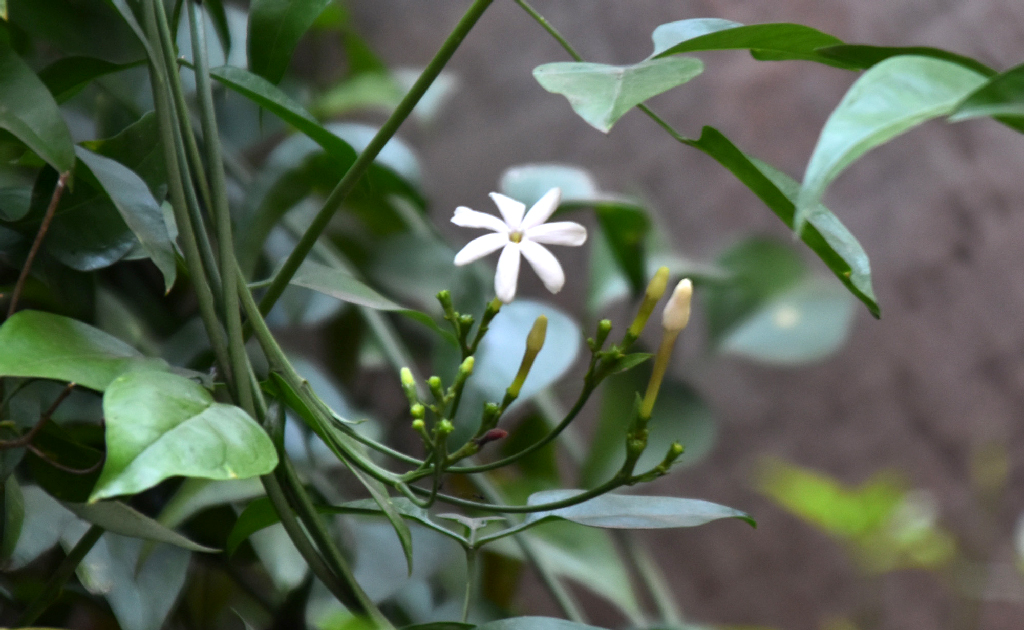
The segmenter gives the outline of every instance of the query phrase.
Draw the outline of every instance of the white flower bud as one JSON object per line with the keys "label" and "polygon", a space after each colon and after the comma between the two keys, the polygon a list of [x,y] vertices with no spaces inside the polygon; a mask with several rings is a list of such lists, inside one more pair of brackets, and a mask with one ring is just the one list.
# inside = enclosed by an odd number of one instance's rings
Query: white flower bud
{"label": "white flower bud", "polygon": [[692,282],[688,278],[680,281],[675,288],[663,312],[662,324],[665,331],[682,331],[687,325],[690,317],[692,292],[693,292]]}

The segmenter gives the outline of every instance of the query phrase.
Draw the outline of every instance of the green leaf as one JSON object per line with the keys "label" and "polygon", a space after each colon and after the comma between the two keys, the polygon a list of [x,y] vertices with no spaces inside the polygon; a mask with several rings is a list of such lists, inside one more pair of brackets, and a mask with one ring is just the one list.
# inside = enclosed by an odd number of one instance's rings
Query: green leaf
{"label": "green leaf", "polygon": [[[28,468],[35,482],[52,496],[62,501],[79,502],[86,501],[98,478],[103,457],[102,451],[77,441],[72,433],[72,429],[95,429],[94,433],[98,438],[101,434],[101,430],[98,426],[80,425],[60,425],[49,421],[35,437],[33,444],[36,450],[44,455],[45,459],[36,452],[29,452],[26,457]],[[52,462],[55,462],[68,469],[56,467]]]}
{"label": "green leaf", "polygon": [[216,31],[222,47],[225,59],[228,57],[232,46],[231,34],[227,16],[223,5],[222,0],[205,0],[202,4],[206,9]]}
{"label": "green leaf", "polygon": [[89,84],[98,78],[142,65],[144,60],[120,64],[93,57],[74,56],[59,59],[43,69],[39,73],[39,77],[58,103],[64,103],[77,94]]}
{"label": "green leaf", "polygon": [[628,203],[604,202],[594,206],[601,227],[616,261],[627,277],[634,295],[642,294],[648,282],[645,259],[645,238],[651,227],[651,222],[644,210]]}
{"label": "green leaf", "polygon": [[477,630],[602,630],[594,626],[556,618],[529,616],[525,617],[515,617],[498,620],[477,626]]}
{"label": "green leaf", "polygon": [[407,565],[408,576],[412,576],[413,568],[412,536],[409,528],[402,518],[403,515],[395,504],[395,500],[388,495],[387,487],[375,478],[371,477],[347,459],[342,459],[349,470],[371,495],[373,501],[382,512],[391,524],[403,550]]}
{"label": "green leaf", "polygon": [[290,283],[322,293],[343,301],[368,307],[376,310],[395,311],[405,310],[402,306],[385,297],[369,286],[341,270],[311,261],[305,261],[295,275]]}
{"label": "green leaf", "polygon": [[[678,441],[686,449],[675,467],[685,467],[697,463],[710,452],[716,441],[717,428],[711,409],[692,388],[680,382],[667,379],[663,382],[649,425],[648,447],[638,462],[637,470],[646,471],[660,463],[673,442]],[[651,371],[650,365],[643,365],[627,373],[608,379],[603,386],[598,424],[581,470],[580,483],[587,488],[594,487],[606,481],[619,470],[625,459],[624,435],[632,418],[631,411],[636,394],[645,390]]]}
{"label": "green leaf", "polygon": [[135,172],[118,162],[78,146],[75,153],[104,189],[128,226],[138,239],[143,248],[163,275],[166,293],[170,291],[174,283],[177,270],[173,244],[159,203],[155,200],[145,182]]}
{"label": "green leaf", "polygon": [[[279,517],[269,499],[264,497],[251,501],[239,516],[234,527],[228,537],[225,551],[230,555],[234,553],[238,546],[253,534],[279,522]],[[392,498],[391,502],[399,515],[455,540],[464,545],[468,543],[464,537],[436,523],[425,509],[421,508],[404,498]],[[363,499],[336,506],[316,505],[317,512],[327,514],[339,514],[385,516],[379,504],[374,499]]]}
{"label": "green leaf", "polygon": [[232,66],[223,66],[210,69],[210,74],[222,84],[271,112],[306,135],[339,161],[346,168],[355,161],[356,153],[349,144],[320,125],[309,112],[274,85],[262,77],[240,68]]}
{"label": "green leaf", "polygon": [[118,501],[104,501],[96,503],[62,503],[65,507],[80,518],[112,532],[126,536],[170,544],[190,551],[209,552],[218,552],[219,550],[201,545],[169,529],[155,520],[140,513],[129,506]]}
{"label": "green leaf", "polygon": [[842,44],[820,48],[816,52],[822,56],[848,65],[853,69],[867,69],[891,57],[911,55],[926,57],[953,62],[986,76],[995,76],[996,71],[975,59],[937,48],[916,46],[898,47],[890,47],[854,44]]}
{"label": "green leaf", "polygon": [[966,97],[957,107],[949,118],[950,121],[957,122],[983,116],[997,116],[1011,118],[1003,121],[1019,131],[1024,131],[1024,63],[991,78]]}
{"label": "green leaf", "polygon": [[837,284],[810,278],[775,298],[728,333],[719,345],[719,352],[737,355],[767,363],[782,365],[794,365],[821,360],[837,351],[847,341],[853,321],[853,299]]}
{"label": "green leaf", "polygon": [[664,24],[656,28],[652,35],[655,50],[650,57],[656,59],[686,52],[710,50],[749,49],[755,57],[767,60],[811,60],[834,65],[838,63],[818,54],[815,49],[843,43],[838,38],[801,24],[779,23],[752,25],[747,26],[726,20],[710,18],[698,18]]}
{"label": "green leaf", "polygon": [[2,514],[0,514],[0,563],[7,564],[17,546],[21,533],[25,517],[25,502],[20,486],[14,477],[8,477],[0,487],[0,500],[2,500]]}
{"label": "green leaf", "polygon": [[562,194],[562,203],[603,201],[607,195],[600,190],[591,173],[584,168],[572,165],[553,163],[529,163],[511,167],[505,170],[500,177],[499,190],[504,194],[530,206],[534,204],[553,187],[560,187]]}
{"label": "green leaf", "polygon": [[542,65],[534,69],[533,76],[547,91],[566,96],[575,112],[592,126],[607,134],[618,119],[635,106],[655,96],[687,82],[703,72],[703,64],[699,59],[681,58],[647,60],[633,65],[621,66],[582,62],[561,62]]}
{"label": "green leaf", "polygon": [[264,77],[272,83],[278,83],[287,69],[293,52],[302,35],[312,26],[316,19],[331,2],[331,0],[253,0],[250,6],[247,47],[249,66],[253,72]]}
{"label": "green leaf", "polygon": [[[826,265],[847,288],[864,303],[873,316],[879,317],[880,311],[872,287],[869,260],[859,242],[827,208],[820,204],[808,215],[808,224],[800,234],[801,239]],[[691,140],[686,143],[705,152],[729,170],[754,193],[790,228],[794,228],[795,205],[799,192],[799,183],[763,162],[747,156],[717,130],[711,127],[704,127],[699,140]]]}
{"label": "green leaf", "polygon": [[107,458],[100,478],[90,498],[91,503],[109,497],[140,492],[169,477],[179,475],[212,479],[242,479],[271,472],[278,463],[277,453],[267,433],[239,407],[216,402],[208,391],[193,381],[176,375],[143,370],[128,373],[115,379],[106,390],[103,401],[106,432]]}
{"label": "green leaf", "polygon": [[716,260],[717,264],[732,275],[728,281],[707,286],[704,293],[710,341],[717,346],[733,330],[764,307],[769,302],[795,286],[806,275],[806,268],[800,257],[792,248],[771,239],[756,237],[742,241],[724,252]]}
{"label": "green leaf", "polygon": [[27,215],[31,208],[31,189],[24,187],[6,187],[0,189],[0,221],[7,222],[15,222],[19,221]]}
{"label": "green leaf", "polygon": [[5,321],[0,328],[0,346],[5,350],[0,355],[0,376],[49,379],[70,382],[99,391],[104,391],[114,379],[127,370],[143,367],[155,370],[166,369],[166,363],[157,358],[146,358],[129,345],[95,328],[77,320],[45,312],[26,310],[17,313]]}
{"label": "green leaf", "polygon": [[131,170],[145,181],[154,199],[161,203],[166,196],[167,178],[164,156],[161,145],[159,125],[155,112],[148,112],[112,137],[96,140],[83,142],[82,146],[94,152],[118,162]]}
{"label": "green leaf", "polygon": [[119,20],[110,5],[119,3],[123,4],[125,0],[93,1],[41,0],[16,0],[9,3],[11,23],[24,31],[34,43],[44,39],[57,50],[69,56],[83,56],[96,57],[118,63],[136,59],[142,54],[131,31]]}
{"label": "green leaf", "polygon": [[404,626],[399,630],[472,630],[478,627],[474,624],[468,623],[449,621],[443,621],[441,622],[433,622]]}
{"label": "green leaf", "polygon": [[9,131],[42,159],[59,172],[70,172],[75,166],[74,147],[69,130],[53,97],[39,78],[17,54],[5,38],[0,38],[0,127]]}
{"label": "green leaf", "polygon": [[913,127],[930,119],[952,113],[961,100],[984,82],[984,76],[953,62],[926,57],[902,56],[891,58],[872,67],[853,84],[825,124],[806,170],[794,219],[794,228],[799,234],[810,215],[818,206],[825,189],[847,166],[871,149],[883,144]]}
{"label": "green leaf", "polygon": [[[563,519],[591,527],[617,529],[653,529],[694,527],[725,518],[738,518],[756,527],[756,523],[750,515],[735,509],[701,500],[671,497],[625,495],[608,493],[572,506],[544,512],[535,512],[528,515],[526,522],[538,522],[553,518]],[[583,490],[558,489],[534,493],[528,500],[528,505],[536,505],[568,499],[583,493]]]}
{"label": "green leaf", "polygon": [[166,527],[175,528],[200,512],[214,506],[247,500],[263,495],[264,489],[258,478],[218,481],[199,478],[187,478],[164,506],[159,515],[158,522]]}

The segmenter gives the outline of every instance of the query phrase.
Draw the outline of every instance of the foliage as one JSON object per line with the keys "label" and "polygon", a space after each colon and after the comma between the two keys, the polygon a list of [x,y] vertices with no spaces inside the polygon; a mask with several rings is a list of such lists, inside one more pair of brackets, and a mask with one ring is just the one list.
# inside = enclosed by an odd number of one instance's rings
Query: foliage
{"label": "foliage", "polygon": [[[678,328],[643,334],[671,280],[692,277],[702,301],[707,352],[782,366],[817,361],[842,347],[858,300],[877,318],[868,255],[821,199],[830,183],[855,160],[927,119],[989,116],[1024,131],[1022,67],[999,73],[971,59],[938,49],[857,47],[798,23],[746,25],[718,18],[686,19],[653,30],[654,53],[627,66],[588,62],[524,0],[515,1],[574,58],[540,65],[532,74],[545,90],[565,97],[576,114],[604,134],[635,108],[666,131],[667,139],[709,154],[760,198],[833,275],[814,274],[795,245],[749,236],[707,261],[693,261],[670,248],[648,203],[602,187],[583,166],[538,163],[510,165],[500,181],[507,257],[523,238],[508,210],[561,190],[558,214],[593,215],[586,323],[542,300],[492,301],[489,278],[480,266],[455,268],[454,252],[432,225],[415,151],[396,136],[411,115],[427,120],[456,82],[444,67],[492,1],[475,0],[415,80],[387,68],[352,28],[342,5],[325,0],[253,0],[247,10],[217,1],[99,0],[0,3],[0,178],[0,299],[7,311],[0,329],[0,624],[69,623],[78,608],[103,597],[105,625],[154,630],[164,625],[273,627],[569,630],[589,628],[566,579],[608,600],[633,626],[688,628],[640,541],[608,530],[696,527],[726,518],[756,523],[743,511],[702,500],[629,492],[711,452],[716,433],[713,411],[669,365]],[[739,148],[716,128],[686,139],[643,103],[686,86],[705,66],[692,52],[746,49],[756,61],[804,60],[861,73],[825,125],[801,183]],[[882,478],[855,489],[777,462],[760,479],[767,496],[845,542],[869,572],[946,566],[956,546],[900,485]],[[349,73],[333,86],[304,85],[291,60],[310,28],[341,35]],[[567,620],[519,615],[495,585],[528,563],[538,572]],[[294,351],[274,333],[317,324],[337,346],[328,373]],[[600,410],[597,437],[584,446],[572,424],[593,397]],[[361,108],[387,112],[379,127],[337,119]],[[614,306],[637,312],[620,336],[602,316]],[[690,309],[688,294],[665,306],[684,327]],[[573,403],[564,409],[551,387],[576,380]],[[547,252],[533,267],[554,277],[559,263]],[[358,384],[384,367],[389,376],[367,393]],[[656,606],[653,614],[629,579],[633,572]],[[399,418],[391,401],[401,391],[409,402]],[[582,489],[565,488],[565,474],[578,475]],[[249,121],[260,133],[239,133],[237,120]],[[519,271],[499,261],[499,276]]]}

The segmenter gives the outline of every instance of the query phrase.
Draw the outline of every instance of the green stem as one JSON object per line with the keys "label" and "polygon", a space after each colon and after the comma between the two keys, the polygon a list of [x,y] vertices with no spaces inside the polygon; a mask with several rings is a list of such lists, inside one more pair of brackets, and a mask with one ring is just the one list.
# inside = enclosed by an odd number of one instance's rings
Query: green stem
{"label": "green stem", "polygon": [[467,574],[466,580],[467,580],[464,599],[461,621],[467,624],[470,610],[475,579],[478,550],[471,546],[466,548]]}
{"label": "green stem", "polygon": [[162,52],[167,80],[165,85],[169,86],[171,98],[168,102],[177,122],[175,136],[178,140],[181,177],[187,194],[188,207],[198,240],[205,267],[215,294],[219,299],[223,294],[220,275],[208,237],[205,224],[195,192],[189,163],[191,159],[206,207],[210,207],[209,191],[198,150],[188,115],[188,108],[180,81],[179,70],[174,54],[174,43],[162,4],[155,9],[159,39],[155,44]]}
{"label": "green stem", "polygon": [[[216,315],[215,299],[198,245],[194,229],[186,207],[185,194],[176,148],[178,143],[172,119],[174,111],[168,97],[167,78],[163,66],[155,60],[151,65],[150,76],[166,165],[171,203],[179,231],[180,243],[196,293],[200,314],[206,328],[217,362],[224,374],[230,371],[229,355],[224,331]],[[143,5],[147,34],[153,46],[160,46],[156,16],[159,11],[154,6],[155,0],[147,0]]]}
{"label": "green stem", "polygon": [[266,315],[276,302],[336,212],[387,142],[391,139],[450,59],[463,40],[493,0],[475,0],[463,16],[409,91],[346,173],[329,197],[277,274],[260,303],[260,311]]}
{"label": "green stem", "polygon": [[568,42],[552,24],[524,0],[514,0],[522,8],[543,28],[552,36],[575,61],[582,62],[583,58]]}
{"label": "green stem", "polygon": [[[522,552],[525,559],[532,564],[553,597],[567,618],[578,623],[586,623],[583,614],[571,594],[559,580],[552,570],[544,563],[528,537],[520,532],[512,535]],[[499,502],[505,501],[501,491],[489,481],[486,475],[479,475],[470,478],[483,495],[490,501]]]}
{"label": "green stem", "polygon": [[[206,46],[205,24],[202,13],[193,0],[188,0],[190,33],[195,64],[195,73],[200,115],[211,178],[212,210],[214,216],[220,257],[220,268],[226,271],[222,275],[222,300],[228,338],[228,350],[236,385],[237,401],[249,414],[253,415],[253,394],[244,377],[247,371],[248,359],[245,348],[237,290],[238,276],[233,272],[236,267],[231,218],[227,195],[226,180],[213,101]],[[201,164],[197,164],[197,170],[202,171]]]}
{"label": "green stem", "polygon": [[104,532],[103,528],[93,524],[78,541],[43,587],[42,591],[28,606],[15,625],[19,627],[31,626],[38,618],[59,596],[64,585],[87,554],[99,539]]}

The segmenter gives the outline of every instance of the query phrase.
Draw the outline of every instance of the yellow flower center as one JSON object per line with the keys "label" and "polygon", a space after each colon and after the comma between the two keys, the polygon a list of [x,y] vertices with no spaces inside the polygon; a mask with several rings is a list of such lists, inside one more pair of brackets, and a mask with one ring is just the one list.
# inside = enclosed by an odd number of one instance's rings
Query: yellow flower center
{"label": "yellow flower center", "polygon": [[509,234],[509,240],[514,243],[520,243],[522,239],[523,235],[523,231],[514,231]]}

